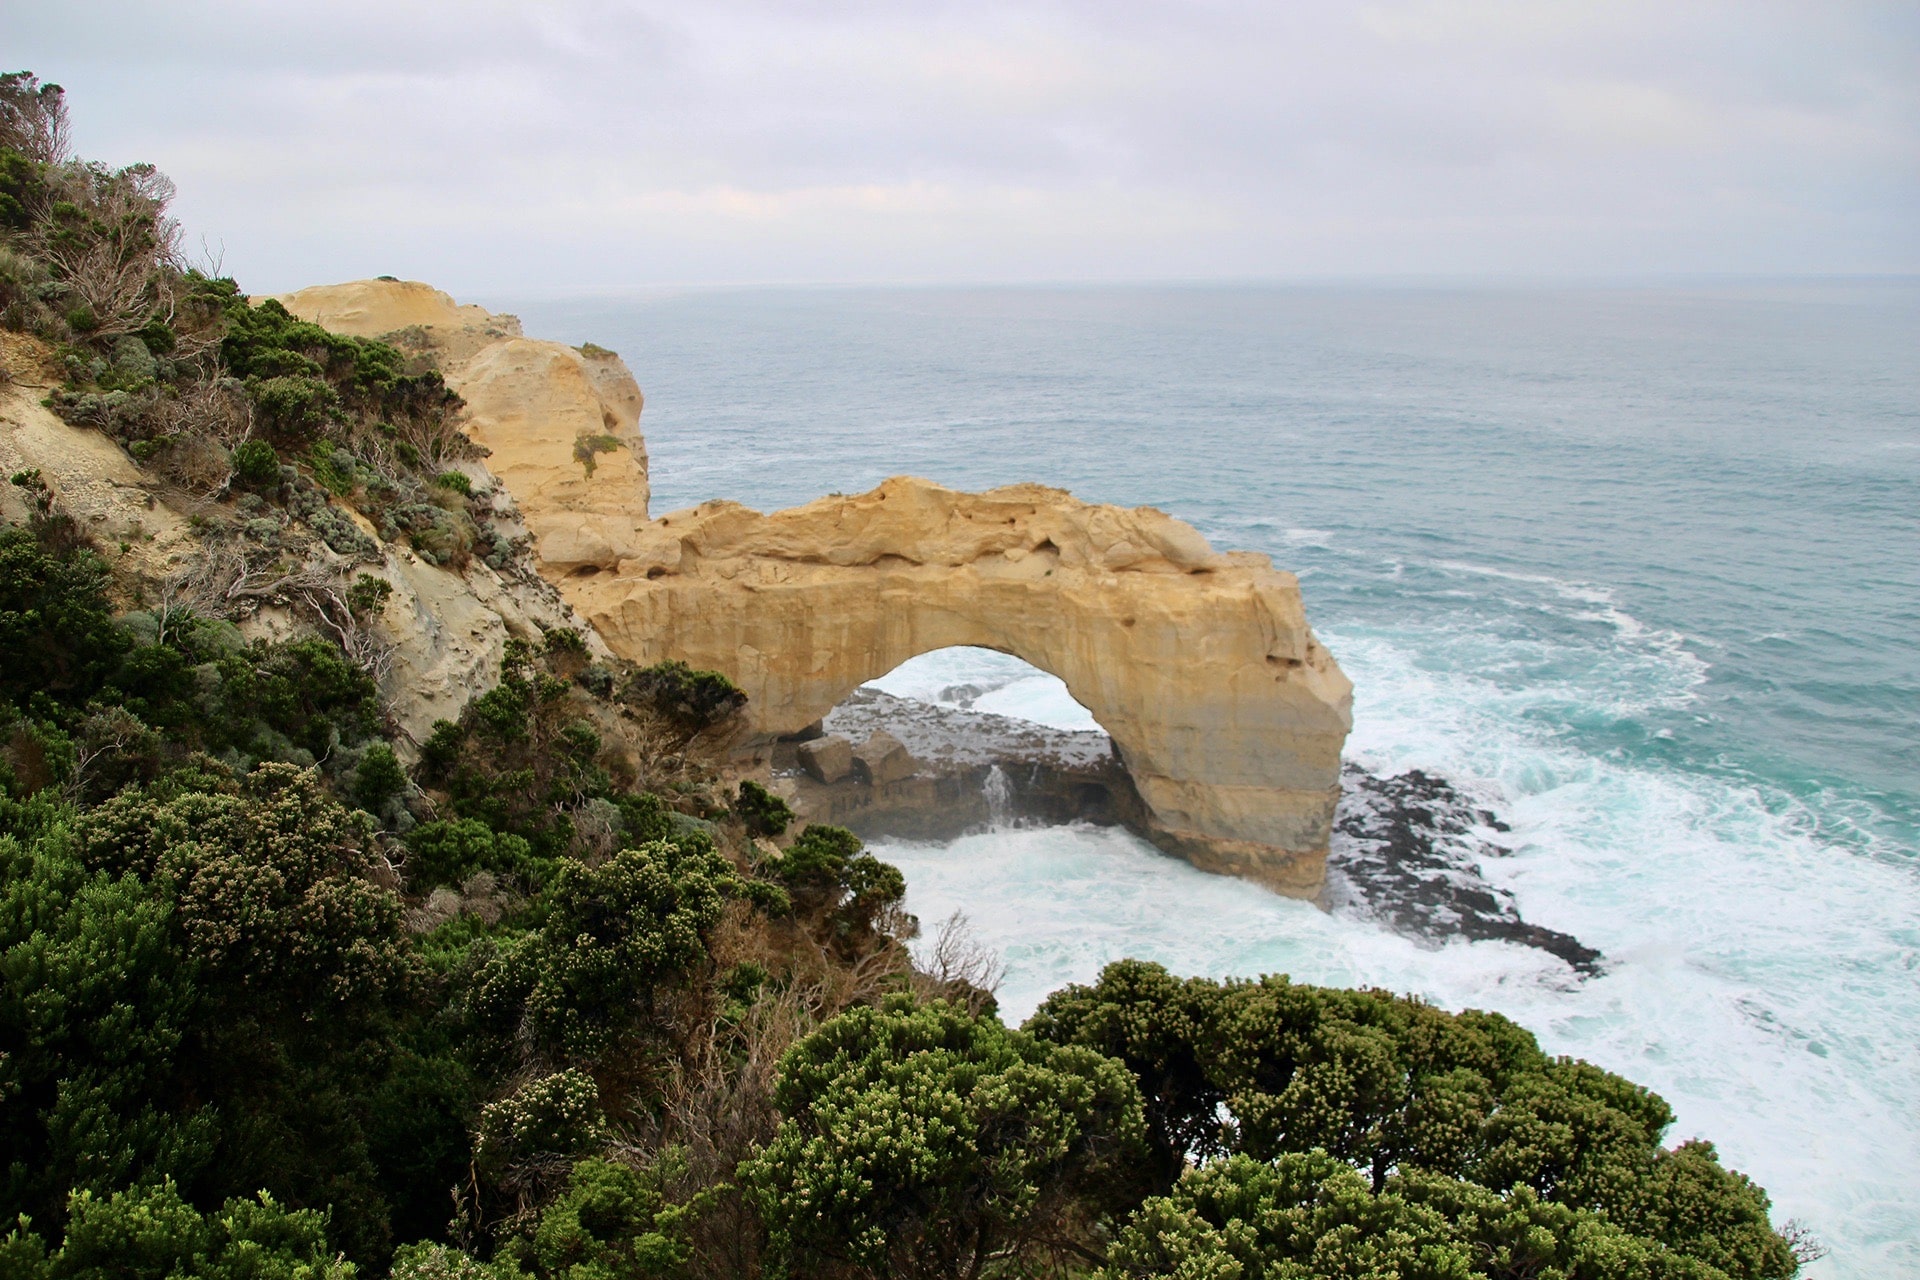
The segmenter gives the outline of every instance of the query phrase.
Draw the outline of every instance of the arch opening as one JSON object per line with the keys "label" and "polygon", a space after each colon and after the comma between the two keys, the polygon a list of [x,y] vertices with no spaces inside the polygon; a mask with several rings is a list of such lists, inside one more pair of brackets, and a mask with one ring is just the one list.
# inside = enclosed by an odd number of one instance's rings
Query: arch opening
{"label": "arch opening", "polygon": [[1092,711],[1074,698],[1065,681],[1016,655],[998,649],[974,646],[951,646],[908,659],[889,672],[860,686],[896,697],[954,709],[1004,717],[1071,732],[1105,732]]}
{"label": "arch opening", "polygon": [[776,745],[772,764],[803,818],[848,826],[868,839],[946,840],[993,827],[1058,825],[1073,822],[1144,826],[1145,810],[1110,735],[1060,678],[1006,651],[976,646],[948,646],[917,655],[855,688],[815,724]]}

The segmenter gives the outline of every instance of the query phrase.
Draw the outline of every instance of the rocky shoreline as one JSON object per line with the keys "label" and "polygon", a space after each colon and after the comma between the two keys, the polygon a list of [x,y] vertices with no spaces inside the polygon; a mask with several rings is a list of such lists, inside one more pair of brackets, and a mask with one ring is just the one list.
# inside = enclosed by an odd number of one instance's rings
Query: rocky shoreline
{"label": "rocky shoreline", "polygon": [[1445,780],[1417,769],[1394,775],[1376,775],[1350,762],[1343,767],[1342,794],[1329,855],[1325,905],[1337,912],[1371,919],[1407,937],[1436,946],[1460,936],[1473,941],[1499,940],[1537,948],[1559,957],[1583,978],[1602,972],[1603,954],[1570,935],[1524,921],[1511,893],[1493,886],[1482,873],[1482,862],[1510,852],[1498,839],[1510,831],[1509,825]]}
{"label": "rocky shoreline", "polygon": [[[771,762],[775,779],[803,818],[847,826],[864,837],[946,841],[1000,824],[1055,825],[1074,822],[1127,826],[1145,833],[1148,815],[1111,740],[1105,733],[1061,730],[1013,718],[904,699],[864,686],[835,708],[813,732],[776,744]],[[845,757],[845,769],[820,758],[830,753]]]}
{"label": "rocky shoreline", "polygon": [[[1125,826],[1151,841],[1149,816],[1111,739],[1102,732],[1061,730],[1019,719],[899,697],[863,686],[809,731],[777,744],[772,759],[774,782],[805,820],[844,824],[866,838],[946,841],[993,827],[1083,823]],[[1603,971],[1603,955],[1577,938],[1524,920],[1511,894],[1487,881],[1482,863],[1509,853],[1501,839],[1510,829],[1496,814],[1441,777],[1418,770],[1382,776],[1350,762],[1343,767],[1341,794],[1320,905],[1338,914],[1367,919],[1428,947],[1456,938],[1536,947],[1564,961],[1581,979]]]}

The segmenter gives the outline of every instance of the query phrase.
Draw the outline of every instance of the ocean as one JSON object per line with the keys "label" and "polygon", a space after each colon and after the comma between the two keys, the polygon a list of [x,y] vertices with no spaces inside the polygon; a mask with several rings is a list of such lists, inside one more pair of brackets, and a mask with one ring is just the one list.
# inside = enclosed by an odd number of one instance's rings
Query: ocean
{"label": "ocean", "polygon": [[[1005,964],[1002,1013],[1017,1021],[1051,990],[1128,955],[1211,976],[1284,972],[1302,981],[1414,991],[1447,1008],[1497,1008],[1532,1029],[1550,1051],[1581,1056],[1657,1089],[1678,1112],[1670,1140],[1702,1135],[1832,1250],[1806,1274],[1831,1280],[1920,1274],[1920,283],[1908,280],[1626,288],[1150,287],[701,291],[517,303],[528,332],[617,349],[645,388],[655,514],[720,496],[768,510],[908,472],[966,489],[1032,479],[1095,501],[1159,507],[1196,525],[1217,547],[1261,550],[1300,575],[1311,622],[1357,685],[1348,760],[1379,776],[1417,768],[1444,779],[1508,825],[1478,868],[1531,922],[1572,935],[1605,956],[1592,977],[1527,946],[1407,937],[1360,910],[1324,911],[1177,863],[1121,830],[1080,827],[983,831],[946,845],[885,844],[929,933],[956,910]],[[964,680],[987,691],[975,707],[1080,728],[1088,721],[1058,681],[998,655],[952,650],[919,659],[881,684],[925,698]]]}

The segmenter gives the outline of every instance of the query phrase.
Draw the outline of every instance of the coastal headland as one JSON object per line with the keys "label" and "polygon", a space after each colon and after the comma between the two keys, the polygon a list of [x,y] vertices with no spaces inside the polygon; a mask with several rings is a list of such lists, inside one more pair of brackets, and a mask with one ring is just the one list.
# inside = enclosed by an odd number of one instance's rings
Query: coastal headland
{"label": "coastal headland", "polygon": [[493,315],[414,282],[375,280],[306,289],[277,299],[292,312],[336,331],[431,353],[468,408],[466,432],[489,452],[487,467],[513,495],[542,572],[617,655],[643,664],[672,659],[724,673],[750,697],[737,747],[747,762],[767,764],[779,739],[805,733],[863,683],[926,651],[962,644],[1007,651],[1060,678],[1109,734],[1142,805],[1137,826],[1157,844],[1207,870],[1244,876],[1296,897],[1320,894],[1339,788],[1340,752],[1351,723],[1351,684],[1306,622],[1297,580],[1257,553],[1216,553],[1193,528],[1157,510],[1083,503],[1064,491],[1026,483],[974,495],[899,476],[862,495],[833,495],[771,515],[720,501],[650,519],[639,387],[613,353],[524,338],[514,318]]}

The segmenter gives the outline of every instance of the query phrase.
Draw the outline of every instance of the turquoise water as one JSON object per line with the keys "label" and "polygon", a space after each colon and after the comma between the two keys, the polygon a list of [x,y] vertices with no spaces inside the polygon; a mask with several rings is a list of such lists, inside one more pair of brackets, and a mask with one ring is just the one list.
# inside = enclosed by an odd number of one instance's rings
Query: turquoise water
{"label": "turquoise water", "polygon": [[656,513],[714,496],[769,509],[907,472],[970,488],[1031,478],[1101,501],[1157,505],[1192,522],[1220,546],[1259,549],[1300,573],[1311,619],[1358,686],[1350,756],[1374,769],[1432,768],[1491,803],[1514,825],[1513,853],[1484,867],[1530,918],[1602,948],[1611,968],[1583,984],[1537,954],[1495,943],[1424,950],[1375,928],[1186,870],[1114,831],[994,832],[941,848],[894,848],[924,919],[961,907],[1006,961],[1009,1013],[1119,954],[1149,954],[1192,973],[1287,971],[1304,980],[1377,983],[1513,1013],[1549,1044],[1653,1084],[1677,1106],[1676,1137],[1703,1133],[1834,1248],[1813,1276],[1920,1274],[1920,567],[1920,284],[1902,282],[1646,290],[1068,289],[726,292],[520,305],[529,332],[615,347],[645,387]]}

